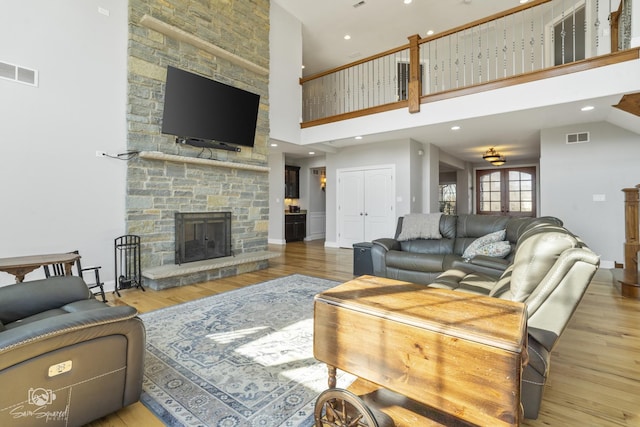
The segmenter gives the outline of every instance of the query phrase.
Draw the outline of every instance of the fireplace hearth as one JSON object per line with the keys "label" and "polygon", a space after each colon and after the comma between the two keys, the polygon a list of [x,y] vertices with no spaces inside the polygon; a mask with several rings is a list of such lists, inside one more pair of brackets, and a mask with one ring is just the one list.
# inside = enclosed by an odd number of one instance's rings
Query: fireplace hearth
{"label": "fireplace hearth", "polygon": [[180,264],[223,257],[231,256],[231,212],[189,212],[185,213],[175,212],[175,264]]}

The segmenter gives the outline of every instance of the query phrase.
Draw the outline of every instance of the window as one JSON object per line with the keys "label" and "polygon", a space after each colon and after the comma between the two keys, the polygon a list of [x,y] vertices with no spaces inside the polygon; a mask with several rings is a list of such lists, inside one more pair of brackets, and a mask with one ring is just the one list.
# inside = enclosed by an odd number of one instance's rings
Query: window
{"label": "window", "polygon": [[523,168],[511,168],[496,170],[477,170],[476,175],[476,209],[478,214],[534,217],[536,214],[535,167],[525,167]]}
{"label": "window", "polygon": [[456,202],[456,184],[443,184],[439,186],[439,210],[444,214],[451,215],[455,215],[457,211]]}

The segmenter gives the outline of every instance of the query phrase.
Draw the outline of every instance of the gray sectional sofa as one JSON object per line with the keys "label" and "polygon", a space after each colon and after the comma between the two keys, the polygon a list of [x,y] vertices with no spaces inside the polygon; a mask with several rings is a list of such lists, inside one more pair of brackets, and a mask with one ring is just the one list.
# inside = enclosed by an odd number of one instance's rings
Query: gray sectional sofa
{"label": "gray sectional sofa", "polygon": [[[599,257],[586,246],[584,242],[565,228],[559,220],[551,217],[531,219],[469,215],[450,216],[444,215],[439,218],[441,239],[380,239],[373,242],[372,253],[375,275],[420,283],[433,287],[521,302],[526,305],[528,318],[528,363],[523,372],[521,391],[521,400],[526,418],[537,419],[544,387],[549,373],[551,353],[577,307],[599,265]],[[465,250],[481,237],[502,231],[511,250],[502,257],[476,255],[468,259],[464,259]],[[397,237],[402,237],[402,218],[398,224]]]}
{"label": "gray sectional sofa", "polygon": [[[498,275],[502,273],[513,259],[515,247],[521,234],[529,227],[542,223],[562,225],[562,221],[553,217],[530,218],[465,214],[461,215],[414,214],[399,218],[394,238],[382,238],[373,241],[371,252],[374,275],[421,284],[430,284],[443,272],[448,270],[461,262],[465,262],[478,271]],[[479,238],[505,229],[504,241],[509,242],[511,250],[505,257],[496,257],[484,255],[478,255],[467,261],[462,257],[466,249]],[[432,229],[426,234],[415,228],[413,233],[404,233],[403,225],[410,220],[414,220],[412,225],[420,225],[420,217],[424,217],[423,225],[426,229],[432,227],[429,221],[438,221],[438,231]],[[434,238],[415,237],[424,235],[437,236]]]}

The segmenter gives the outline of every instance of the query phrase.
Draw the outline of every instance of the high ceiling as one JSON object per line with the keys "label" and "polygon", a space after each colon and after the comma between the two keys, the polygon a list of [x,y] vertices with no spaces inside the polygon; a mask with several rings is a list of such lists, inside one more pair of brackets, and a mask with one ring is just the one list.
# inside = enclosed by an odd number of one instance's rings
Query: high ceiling
{"label": "high ceiling", "polygon": [[[409,4],[405,4],[403,0],[273,0],[302,22],[304,75],[310,75],[373,55],[408,43],[407,37],[417,34],[425,38],[429,30],[439,33],[520,5],[520,0],[414,0]],[[348,40],[343,39],[346,34],[352,37]]]}
{"label": "high ceiling", "polygon": [[[307,76],[361,59],[406,44],[409,36],[417,34],[424,38],[429,30],[439,33],[518,6],[521,0],[414,0],[409,4],[404,4],[404,0],[273,0],[302,22],[304,75]],[[630,129],[640,132],[639,119],[626,113],[619,113],[610,106],[618,102],[621,96],[603,96],[587,102],[596,108],[587,114],[580,111],[585,101],[466,120],[461,124],[465,131],[453,135],[450,129],[452,123],[444,123],[384,134],[370,135],[359,143],[367,143],[402,138],[411,138],[421,142],[433,143],[453,156],[466,161],[477,162],[481,151],[491,145],[508,148],[510,160],[530,160],[539,158],[539,129],[580,123],[604,121],[617,114],[618,124],[627,120]],[[316,156],[323,154],[319,147],[285,144],[278,148],[291,156],[308,157],[309,150],[315,150]],[[353,137],[342,140],[335,140],[323,145],[337,148],[354,144]],[[343,39],[346,34],[352,37],[348,40]],[[630,116],[620,119],[619,114]]]}

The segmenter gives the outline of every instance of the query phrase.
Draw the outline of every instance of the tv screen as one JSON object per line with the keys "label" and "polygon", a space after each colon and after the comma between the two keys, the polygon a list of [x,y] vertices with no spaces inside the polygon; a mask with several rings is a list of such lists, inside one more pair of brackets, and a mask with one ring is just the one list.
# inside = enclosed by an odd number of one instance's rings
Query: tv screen
{"label": "tv screen", "polygon": [[203,142],[210,141],[248,146],[254,145],[256,127],[259,104],[259,95],[212,80],[174,67],[168,66],[162,127],[162,133],[173,135],[189,143],[188,139],[203,140],[195,142],[200,146],[207,146]]}

